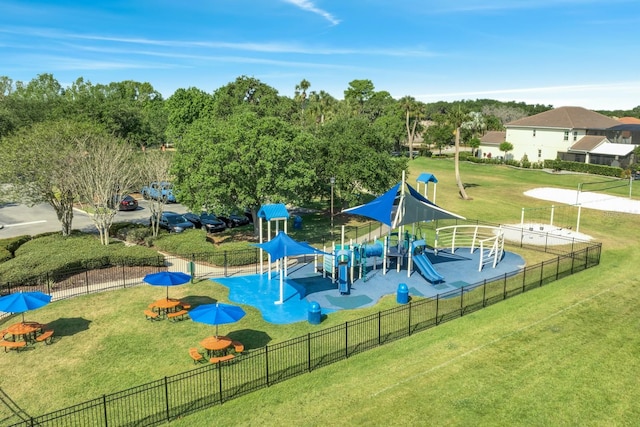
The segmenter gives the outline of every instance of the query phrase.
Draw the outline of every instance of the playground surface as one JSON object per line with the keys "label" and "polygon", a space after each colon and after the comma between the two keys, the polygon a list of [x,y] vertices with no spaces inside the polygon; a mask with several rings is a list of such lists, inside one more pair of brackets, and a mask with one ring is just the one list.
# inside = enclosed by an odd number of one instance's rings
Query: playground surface
{"label": "playground surface", "polygon": [[[344,309],[355,309],[374,306],[382,296],[396,294],[398,285],[402,283],[407,285],[410,297],[434,297],[496,277],[515,274],[525,266],[525,260],[517,254],[505,251],[503,257],[494,269],[489,263],[478,272],[479,258],[479,251],[470,254],[470,248],[460,248],[453,252],[440,250],[437,255],[431,250],[425,250],[425,254],[434,268],[445,280],[433,284],[425,279],[415,266],[410,276],[407,275],[406,259],[398,272],[395,263],[391,263],[391,267],[384,275],[381,262],[377,265],[375,270],[369,269],[365,279],[360,277],[351,285],[348,294],[341,294],[338,288],[338,283],[332,283],[332,279],[317,272],[313,263],[301,263],[289,267],[284,282],[284,304],[275,304],[279,299],[280,279],[277,272],[225,278],[211,279],[229,288],[229,298],[232,302],[251,305],[260,311],[265,321],[276,324],[288,324],[307,320],[310,302],[317,302],[320,306],[323,315]],[[354,276],[359,277],[356,269]]]}

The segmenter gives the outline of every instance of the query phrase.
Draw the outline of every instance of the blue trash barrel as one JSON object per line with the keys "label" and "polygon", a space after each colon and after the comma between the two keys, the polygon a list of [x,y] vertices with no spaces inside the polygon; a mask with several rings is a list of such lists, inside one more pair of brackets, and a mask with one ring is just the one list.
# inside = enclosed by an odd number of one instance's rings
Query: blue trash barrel
{"label": "blue trash barrel", "polygon": [[309,306],[308,313],[308,322],[311,324],[320,324],[321,322],[321,308],[318,302],[311,302]]}
{"label": "blue trash barrel", "polygon": [[409,299],[409,293],[407,285],[403,283],[398,284],[397,293],[397,303],[401,304],[405,304],[408,303]]}
{"label": "blue trash barrel", "polygon": [[302,217],[298,216],[295,216],[294,221],[294,229],[302,229]]}

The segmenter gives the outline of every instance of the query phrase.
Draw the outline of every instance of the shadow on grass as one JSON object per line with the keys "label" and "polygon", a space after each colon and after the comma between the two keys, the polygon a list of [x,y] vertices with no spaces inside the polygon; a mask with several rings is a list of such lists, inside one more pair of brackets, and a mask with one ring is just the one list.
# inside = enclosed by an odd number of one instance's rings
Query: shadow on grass
{"label": "shadow on grass", "polygon": [[81,317],[76,317],[72,318],[60,318],[48,323],[48,328],[53,329],[56,337],[71,336],[89,329],[90,321]]}
{"label": "shadow on grass", "polygon": [[192,309],[198,306],[208,304],[216,304],[217,300],[208,296],[191,295],[179,299],[184,303],[190,304]]}
{"label": "shadow on grass", "polygon": [[227,334],[232,340],[242,342],[247,350],[265,347],[272,339],[266,332],[249,329],[243,329],[239,330],[236,330]]}

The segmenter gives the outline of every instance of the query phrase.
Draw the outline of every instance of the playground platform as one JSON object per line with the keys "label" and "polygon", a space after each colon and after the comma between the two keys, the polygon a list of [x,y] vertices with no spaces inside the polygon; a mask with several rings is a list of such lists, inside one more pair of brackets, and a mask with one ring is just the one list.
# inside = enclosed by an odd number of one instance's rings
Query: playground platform
{"label": "playground platform", "polygon": [[[409,290],[409,296],[424,297],[432,297],[500,276],[517,274],[525,265],[524,259],[515,253],[505,252],[502,259],[494,269],[489,263],[478,272],[479,258],[479,251],[470,254],[469,248],[460,248],[452,252],[439,250],[437,256],[431,249],[424,252],[435,269],[445,279],[437,283],[432,283],[425,279],[415,267],[407,278],[407,261],[405,257],[398,273],[394,260],[385,275],[380,263],[375,270],[368,269],[366,280],[358,279],[351,285],[349,294],[341,295],[337,283],[332,283],[330,276],[323,278],[321,273],[316,272],[313,263],[298,264],[290,267],[284,280],[284,304],[274,304],[279,298],[280,280],[277,272],[226,278],[211,279],[229,288],[229,298],[232,302],[250,305],[258,309],[266,321],[277,324],[286,324],[307,320],[309,302],[318,302],[324,315],[338,310],[363,308],[374,305],[383,295],[396,295],[398,284],[405,283]],[[356,270],[355,277],[359,278]]]}

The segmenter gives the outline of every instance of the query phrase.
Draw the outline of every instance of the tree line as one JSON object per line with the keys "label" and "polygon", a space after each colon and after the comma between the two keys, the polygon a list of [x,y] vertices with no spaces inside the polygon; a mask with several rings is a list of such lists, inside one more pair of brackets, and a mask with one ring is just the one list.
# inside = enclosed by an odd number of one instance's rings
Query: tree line
{"label": "tree line", "polygon": [[[74,203],[88,204],[104,242],[108,244],[108,231],[116,212],[113,200],[152,181],[172,181],[181,203],[198,213],[203,208],[217,213],[247,208],[254,212],[264,203],[303,204],[315,198],[327,196],[332,180],[338,204],[355,204],[363,193],[379,194],[394,184],[418,148],[416,141],[421,138],[420,150],[438,149],[448,145],[456,146],[456,176],[462,198],[467,198],[457,169],[459,144],[479,145],[479,137],[488,130],[500,130],[509,121],[548,110],[551,106],[487,100],[423,103],[410,96],[395,100],[387,91],[378,91],[370,80],[353,80],[344,91],[344,99],[339,100],[322,90],[312,90],[312,84],[304,79],[296,86],[292,97],[279,94],[276,89],[252,77],[242,76],[211,93],[192,87],[178,89],[167,100],[148,83],[129,81],[95,84],[80,78],[65,88],[50,74],[42,74],[27,83],[0,76],[0,180],[12,198],[29,204],[47,202],[55,209],[65,235],[71,232]],[[152,217],[159,218],[163,208],[162,204],[152,207]],[[408,150],[408,157],[389,154]]]}

